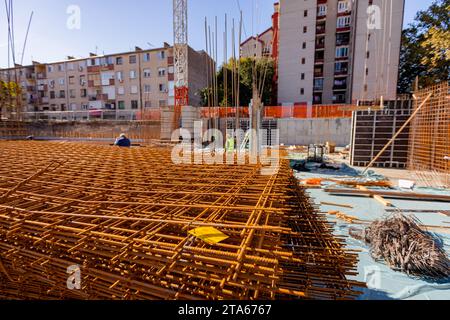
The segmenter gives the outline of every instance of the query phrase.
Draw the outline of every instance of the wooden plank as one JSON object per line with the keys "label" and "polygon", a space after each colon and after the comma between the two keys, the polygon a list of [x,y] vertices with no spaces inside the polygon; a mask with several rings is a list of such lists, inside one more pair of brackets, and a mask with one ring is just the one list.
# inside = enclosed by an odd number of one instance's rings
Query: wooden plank
{"label": "wooden plank", "polygon": [[401,192],[397,192],[377,190],[371,190],[365,191],[361,190],[339,189],[328,188],[323,191],[330,193],[338,195],[363,196],[368,196],[379,195],[387,198],[404,199],[409,199],[421,201],[435,201],[450,202],[450,196],[442,195],[423,194],[417,193]]}

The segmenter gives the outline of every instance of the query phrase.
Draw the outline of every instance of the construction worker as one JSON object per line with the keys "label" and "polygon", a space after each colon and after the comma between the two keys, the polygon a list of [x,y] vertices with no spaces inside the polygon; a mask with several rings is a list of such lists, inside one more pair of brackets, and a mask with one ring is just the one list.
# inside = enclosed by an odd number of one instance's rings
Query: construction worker
{"label": "construction worker", "polygon": [[235,150],[235,138],[231,135],[227,134],[227,138],[225,148],[227,153],[228,152],[234,152]]}
{"label": "construction worker", "polygon": [[120,147],[127,147],[127,148],[131,147],[131,143],[130,138],[129,140],[123,132],[117,140],[116,140],[114,145]]}

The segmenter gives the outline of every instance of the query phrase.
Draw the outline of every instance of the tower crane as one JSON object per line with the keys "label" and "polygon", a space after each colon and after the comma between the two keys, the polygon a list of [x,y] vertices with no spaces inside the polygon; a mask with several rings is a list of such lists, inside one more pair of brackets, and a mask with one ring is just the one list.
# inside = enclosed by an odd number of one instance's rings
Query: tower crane
{"label": "tower crane", "polygon": [[173,14],[174,24],[173,28],[174,32],[174,58],[175,80],[175,94],[174,117],[174,129],[180,128],[181,111],[183,106],[187,106],[189,103],[189,93],[188,70],[188,9],[187,4],[188,0],[173,0]]}

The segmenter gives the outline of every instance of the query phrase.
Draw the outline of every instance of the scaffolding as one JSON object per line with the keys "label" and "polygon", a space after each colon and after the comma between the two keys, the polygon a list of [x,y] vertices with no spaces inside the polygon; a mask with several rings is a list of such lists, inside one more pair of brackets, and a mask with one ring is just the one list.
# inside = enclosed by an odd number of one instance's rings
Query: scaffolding
{"label": "scaffolding", "polygon": [[[0,142],[0,229],[0,298],[15,299],[310,299],[350,299],[358,295],[359,283],[347,280],[347,276],[355,274],[356,253],[344,250],[344,239],[333,236],[333,225],[313,206],[294,176],[287,159],[282,160],[281,167],[275,176],[260,175],[261,165],[175,165],[171,159],[171,150],[162,148],[138,148],[124,149],[90,144],[31,142]],[[190,234],[193,229],[206,226],[215,228],[226,235],[228,239],[212,245]],[[81,269],[82,290],[67,290],[67,268],[74,265]]]}
{"label": "scaffolding", "polygon": [[409,169],[415,171],[418,178],[430,185],[450,186],[450,89],[448,81],[419,91],[414,94],[416,98],[415,109],[426,99],[428,95],[432,94],[431,97],[414,119],[411,125],[410,141],[409,146]]}

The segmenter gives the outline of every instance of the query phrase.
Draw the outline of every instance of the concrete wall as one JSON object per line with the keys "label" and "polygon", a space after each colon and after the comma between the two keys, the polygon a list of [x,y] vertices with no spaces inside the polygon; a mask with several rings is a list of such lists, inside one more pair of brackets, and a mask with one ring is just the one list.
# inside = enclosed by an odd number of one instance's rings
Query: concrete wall
{"label": "concrete wall", "polygon": [[304,145],[325,143],[328,141],[336,143],[337,146],[345,146],[350,144],[351,138],[351,118],[339,118],[337,119],[282,119],[278,120],[278,127],[280,131],[280,143],[286,145]]}
{"label": "concrete wall", "polygon": [[36,138],[59,138],[65,138],[101,140],[109,140],[112,144],[120,134],[124,133],[130,138],[135,141],[140,140],[160,139],[161,131],[161,126],[160,122],[154,121],[139,122],[127,121],[75,122],[49,122],[44,121],[40,122],[24,123],[28,133]]}

